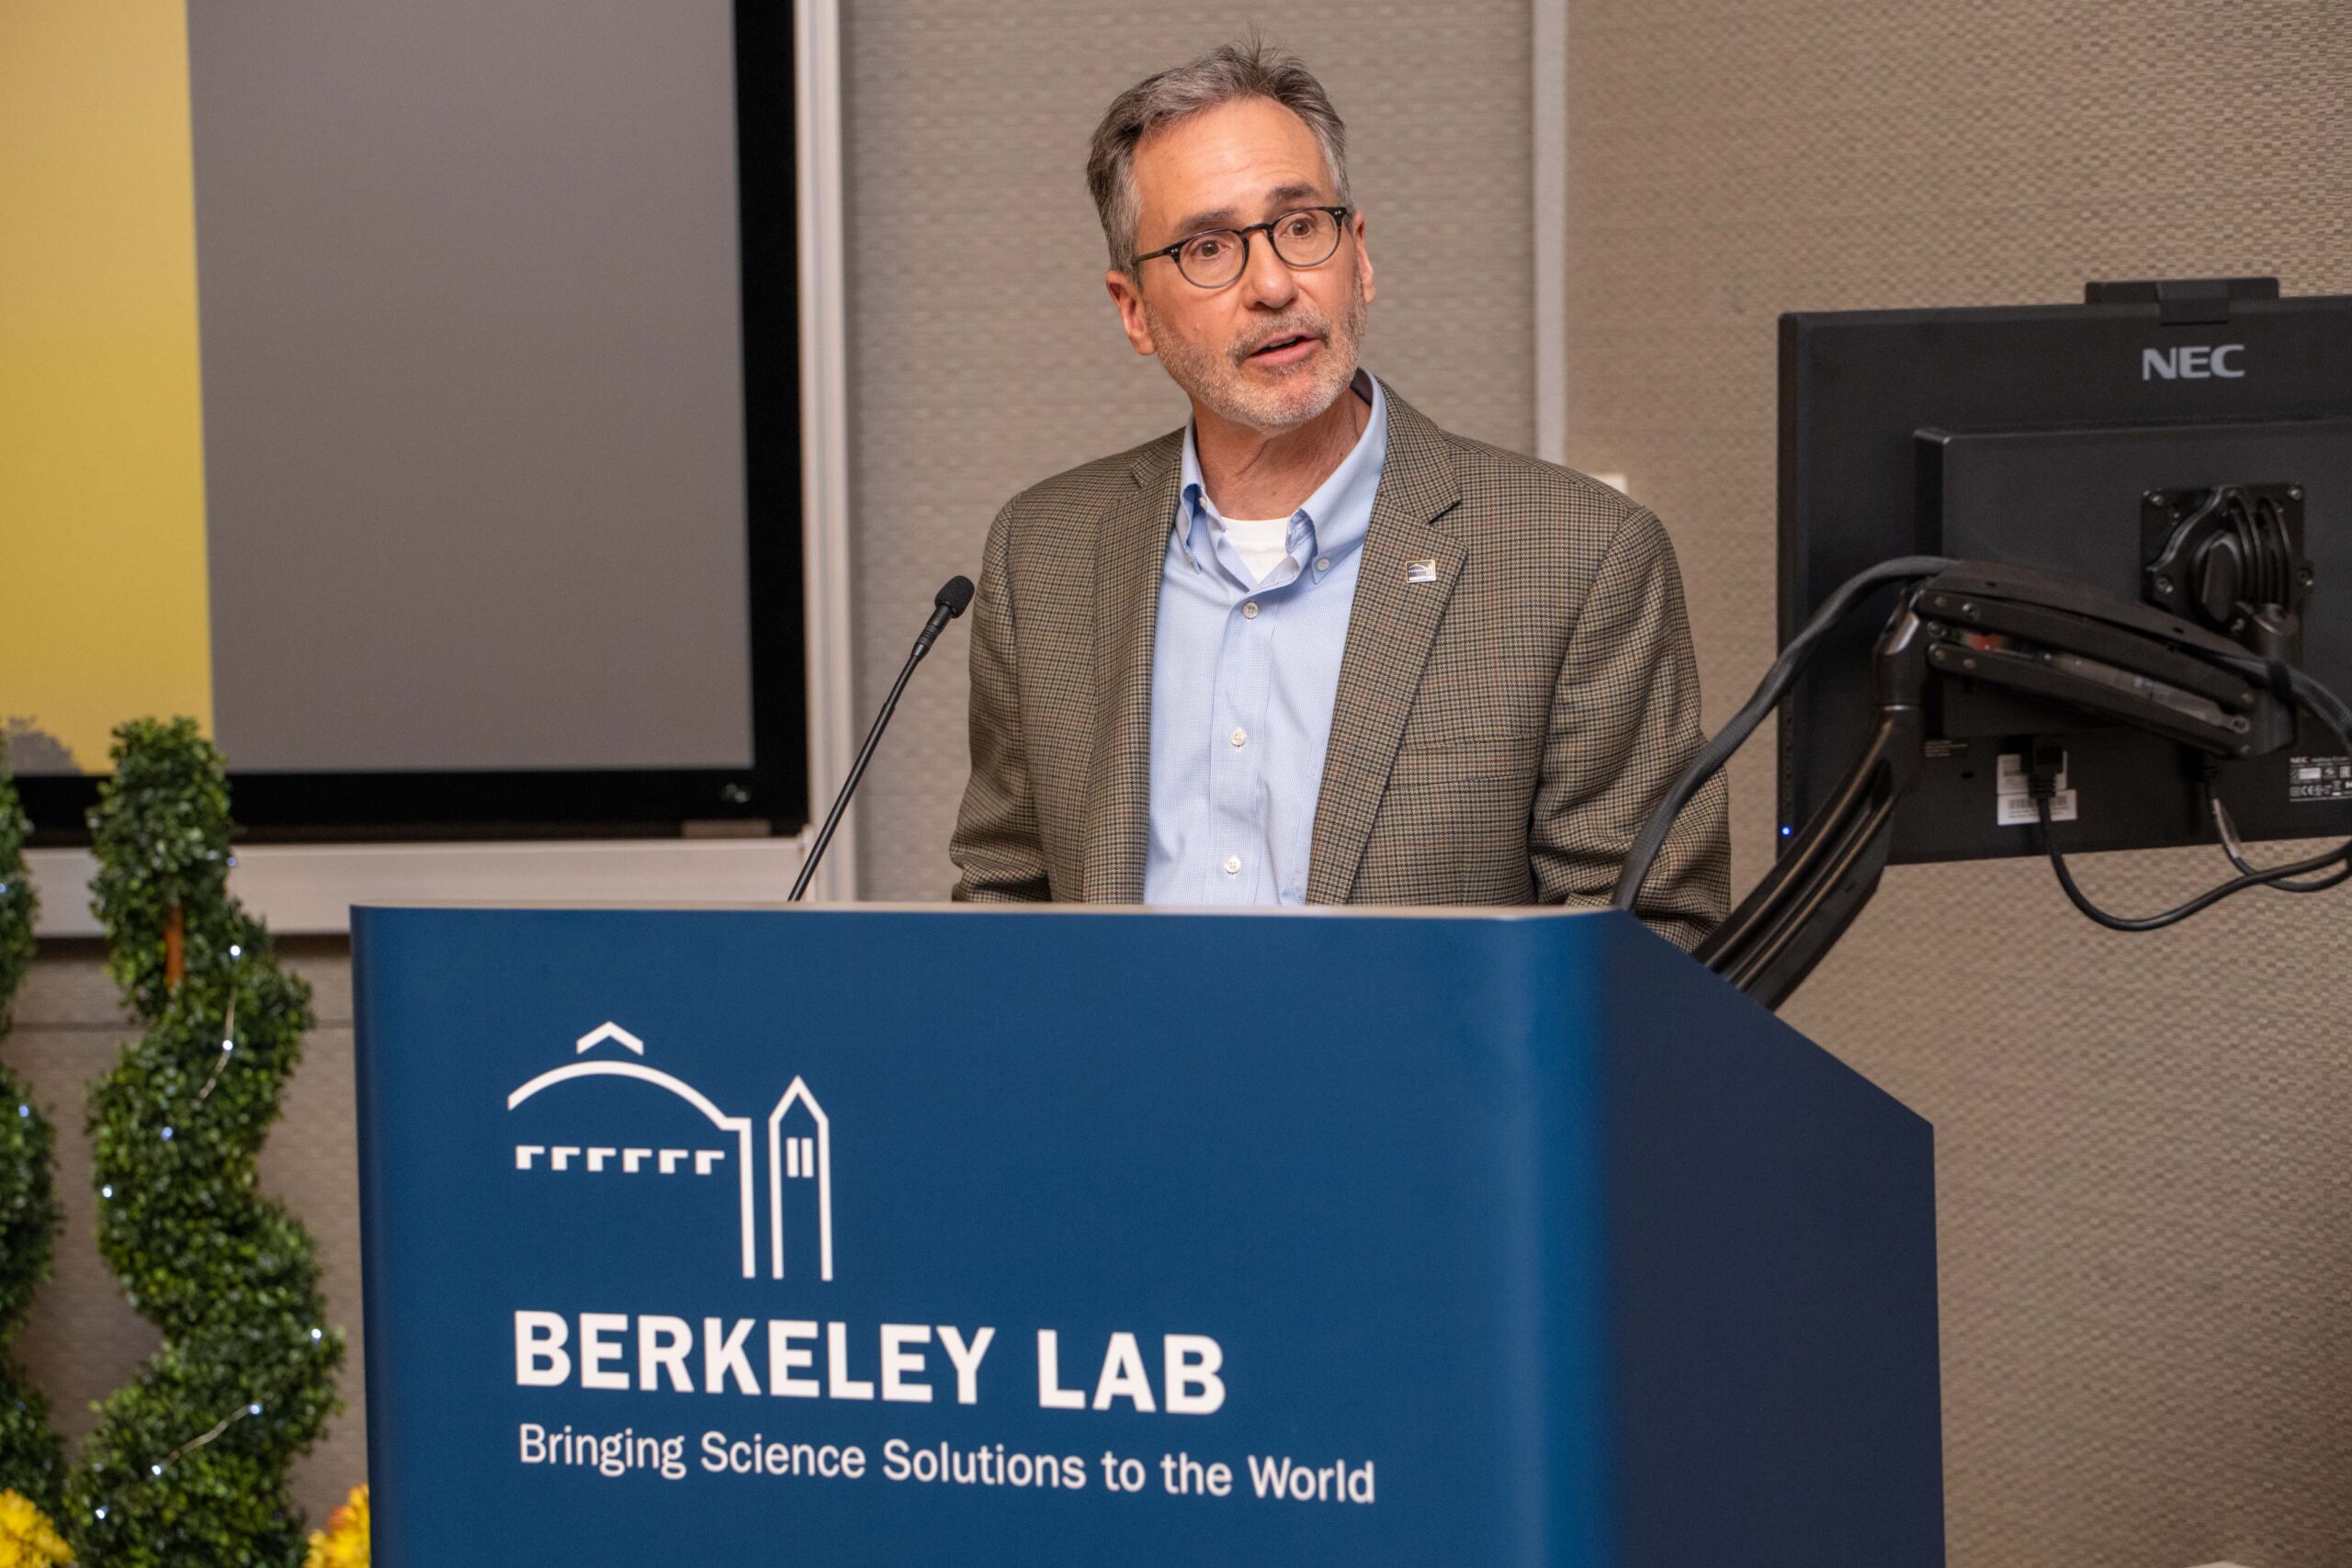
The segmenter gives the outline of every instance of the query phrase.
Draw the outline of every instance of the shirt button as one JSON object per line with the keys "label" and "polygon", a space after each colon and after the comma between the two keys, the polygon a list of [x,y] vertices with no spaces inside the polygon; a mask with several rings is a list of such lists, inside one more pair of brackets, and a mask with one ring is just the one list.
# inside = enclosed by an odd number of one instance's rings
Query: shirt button
{"label": "shirt button", "polygon": [[1245,746],[1248,739],[1246,729],[1242,728],[1237,727],[1230,732],[1229,739],[1231,745],[1237,748]]}
{"label": "shirt button", "polygon": [[1246,619],[1256,619],[1260,613],[1260,604],[1256,600],[1245,602],[1242,607],[1242,614]]}
{"label": "shirt button", "polygon": [[1315,568],[1318,572],[1329,571],[1331,563],[1327,556],[1317,559],[1315,563]]}
{"label": "shirt button", "polygon": [[1227,858],[1224,864],[1224,872],[1229,876],[1238,875],[1241,869],[1241,862],[1238,854]]}

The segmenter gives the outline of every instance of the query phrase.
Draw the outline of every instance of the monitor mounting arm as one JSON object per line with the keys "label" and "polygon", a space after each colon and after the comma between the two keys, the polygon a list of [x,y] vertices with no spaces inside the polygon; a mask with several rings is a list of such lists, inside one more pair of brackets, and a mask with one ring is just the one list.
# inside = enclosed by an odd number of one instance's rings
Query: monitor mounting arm
{"label": "monitor mounting arm", "polygon": [[1927,696],[1938,680],[1978,682],[2070,705],[2098,719],[2132,725],[2221,759],[2265,755],[2293,741],[2296,716],[2280,674],[2268,684],[2247,674],[2248,647],[2147,606],[2132,604],[2062,578],[1992,562],[1955,561],[1905,589],[1874,650],[1871,688],[1878,721],[1860,756],[1760,884],[1696,950],[1696,957],[1767,1006],[1777,1008],[1838,940],[1875,891],[1888,860],[1894,807],[1919,779],[1928,731]]}

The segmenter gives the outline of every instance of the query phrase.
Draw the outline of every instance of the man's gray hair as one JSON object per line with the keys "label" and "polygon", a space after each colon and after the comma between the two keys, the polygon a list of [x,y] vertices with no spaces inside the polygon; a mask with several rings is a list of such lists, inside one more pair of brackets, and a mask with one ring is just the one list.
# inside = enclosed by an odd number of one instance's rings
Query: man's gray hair
{"label": "man's gray hair", "polygon": [[1343,124],[1322,85],[1296,56],[1269,49],[1255,38],[1222,45],[1188,62],[1154,73],[1121,94],[1109,107],[1092,137],[1087,164],[1087,182],[1101,218],[1114,270],[1127,271],[1135,253],[1140,208],[1134,175],[1134,153],[1140,141],[1156,130],[1202,111],[1240,99],[1261,97],[1280,104],[1299,116],[1319,141],[1340,204],[1350,204]]}

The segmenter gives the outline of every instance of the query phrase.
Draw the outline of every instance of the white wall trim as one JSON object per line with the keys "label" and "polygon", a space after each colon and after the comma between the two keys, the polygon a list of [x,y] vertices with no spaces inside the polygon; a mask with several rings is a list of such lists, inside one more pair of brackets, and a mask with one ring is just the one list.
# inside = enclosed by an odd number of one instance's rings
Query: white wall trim
{"label": "white wall trim", "polygon": [[[792,885],[812,833],[785,838],[241,846],[236,852],[230,889],[277,933],[328,934],[346,932],[353,903],[482,901],[637,906],[647,903],[781,903]],[[87,890],[95,862],[87,849],[28,851],[27,859],[41,899],[37,935],[49,939],[101,935]]]}
{"label": "white wall trim", "polygon": [[1566,258],[1567,220],[1567,118],[1568,0],[1534,0],[1532,10],[1533,255],[1534,261],[1535,412],[1537,456],[1549,462],[1566,463],[1568,371],[1566,347]]}
{"label": "white wall trim", "polygon": [[[850,513],[841,39],[839,0],[796,0],[796,66],[804,553],[810,816],[820,821],[855,756],[854,650],[851,636]],[[856,818],[854,808],[839,827],[809,893],[814,899],[848,900],[856,897]]]}

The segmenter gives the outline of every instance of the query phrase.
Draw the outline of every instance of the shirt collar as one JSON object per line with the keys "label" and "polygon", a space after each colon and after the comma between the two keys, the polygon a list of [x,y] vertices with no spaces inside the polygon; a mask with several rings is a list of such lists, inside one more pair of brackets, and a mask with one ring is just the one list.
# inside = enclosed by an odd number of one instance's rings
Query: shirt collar
{"label": "shirt collar", "polygon": [[[1366,532],[1385,464],[1386,430],[1385,393],[1378,379],[1360,367],[1351,385],[1351,393],[1369,399],[1370,413],[1354,446],[1294,516],[1304,514],[1315,536],[1314,553],[1318,559],[1338,559],[1360,546]],[[1182,441],[1179,509],[1171,525],[1181,547],[1196,568],[1203,566],[1207,541],[1194,538],[1194,529],[1204,529],[1218,516],[1206,491],[1192,422],[1187,422]]]}

